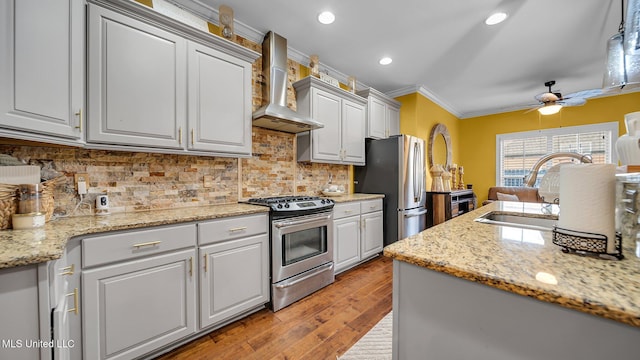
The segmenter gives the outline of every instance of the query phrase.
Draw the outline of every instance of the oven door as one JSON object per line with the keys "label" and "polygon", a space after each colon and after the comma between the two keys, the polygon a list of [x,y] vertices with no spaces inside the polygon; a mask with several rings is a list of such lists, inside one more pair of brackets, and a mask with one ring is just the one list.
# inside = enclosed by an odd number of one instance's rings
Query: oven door
{"label": "oven door", "polygon": [[272,283],[276,283],[316,267],[333,261],[333,239],[331,222],[332,218],[332,211],[272,221]]}

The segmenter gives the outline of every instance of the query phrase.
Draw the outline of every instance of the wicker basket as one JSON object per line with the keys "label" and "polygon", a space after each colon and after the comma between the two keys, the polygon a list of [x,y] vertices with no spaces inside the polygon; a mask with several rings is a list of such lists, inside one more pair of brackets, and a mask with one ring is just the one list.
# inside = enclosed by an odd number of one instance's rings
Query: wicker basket
{"label": "wicker basket", "polygon": [[[17,192],[19,185],[5,184],[0,184],[0,229],[8,229],[12,228],[11,219],[13,214],[17,211],[19,199]],[[52,217],[55,206],[54,199],[54,191],[55,187],[64,177],[64,176],[45,181],[41,183],[43,188],[41,200],[42,209],[45,214],[45,221],[49,221]]]}

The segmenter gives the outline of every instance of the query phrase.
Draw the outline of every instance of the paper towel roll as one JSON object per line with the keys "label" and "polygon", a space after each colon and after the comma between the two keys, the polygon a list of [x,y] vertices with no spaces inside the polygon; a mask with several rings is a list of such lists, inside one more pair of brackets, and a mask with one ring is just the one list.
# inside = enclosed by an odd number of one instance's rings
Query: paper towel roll
{"label": "paper towel roll", "polygon": [[560,210],[558,222],[558,227],[572,230],[606,235],[608,239],[607,252],[611,254],[615,253],[615,164],[572,164],[563,166],[560,170]]}

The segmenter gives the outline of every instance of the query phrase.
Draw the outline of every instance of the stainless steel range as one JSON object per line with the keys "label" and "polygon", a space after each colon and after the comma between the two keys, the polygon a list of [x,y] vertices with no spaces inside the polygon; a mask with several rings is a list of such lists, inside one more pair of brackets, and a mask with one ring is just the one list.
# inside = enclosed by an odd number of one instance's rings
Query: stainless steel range
{"label": "stainless steel range", "polygon": [[247,203],[270,207],[271,267],[271,306],[273,311],[277,311],[298,300],[334,282],[333,256],[332,211],[334,204],[333,200],[318,197],[300,196],[286,196],[280,197],[249,199]]}

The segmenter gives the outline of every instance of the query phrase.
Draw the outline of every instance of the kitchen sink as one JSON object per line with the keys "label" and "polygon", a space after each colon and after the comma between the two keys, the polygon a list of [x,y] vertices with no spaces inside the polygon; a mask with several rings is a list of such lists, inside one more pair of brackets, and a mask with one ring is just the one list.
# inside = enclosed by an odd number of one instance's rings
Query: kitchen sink
{"label": "kitchen sink", "polygon": [[542,215],[522,214],[507,214],[499,212],[489,212],[475,219],[476,222],[489,224],[524,228],[545,231],[550,231],[557,222],[557,217],[552,215],[540,216]]}

